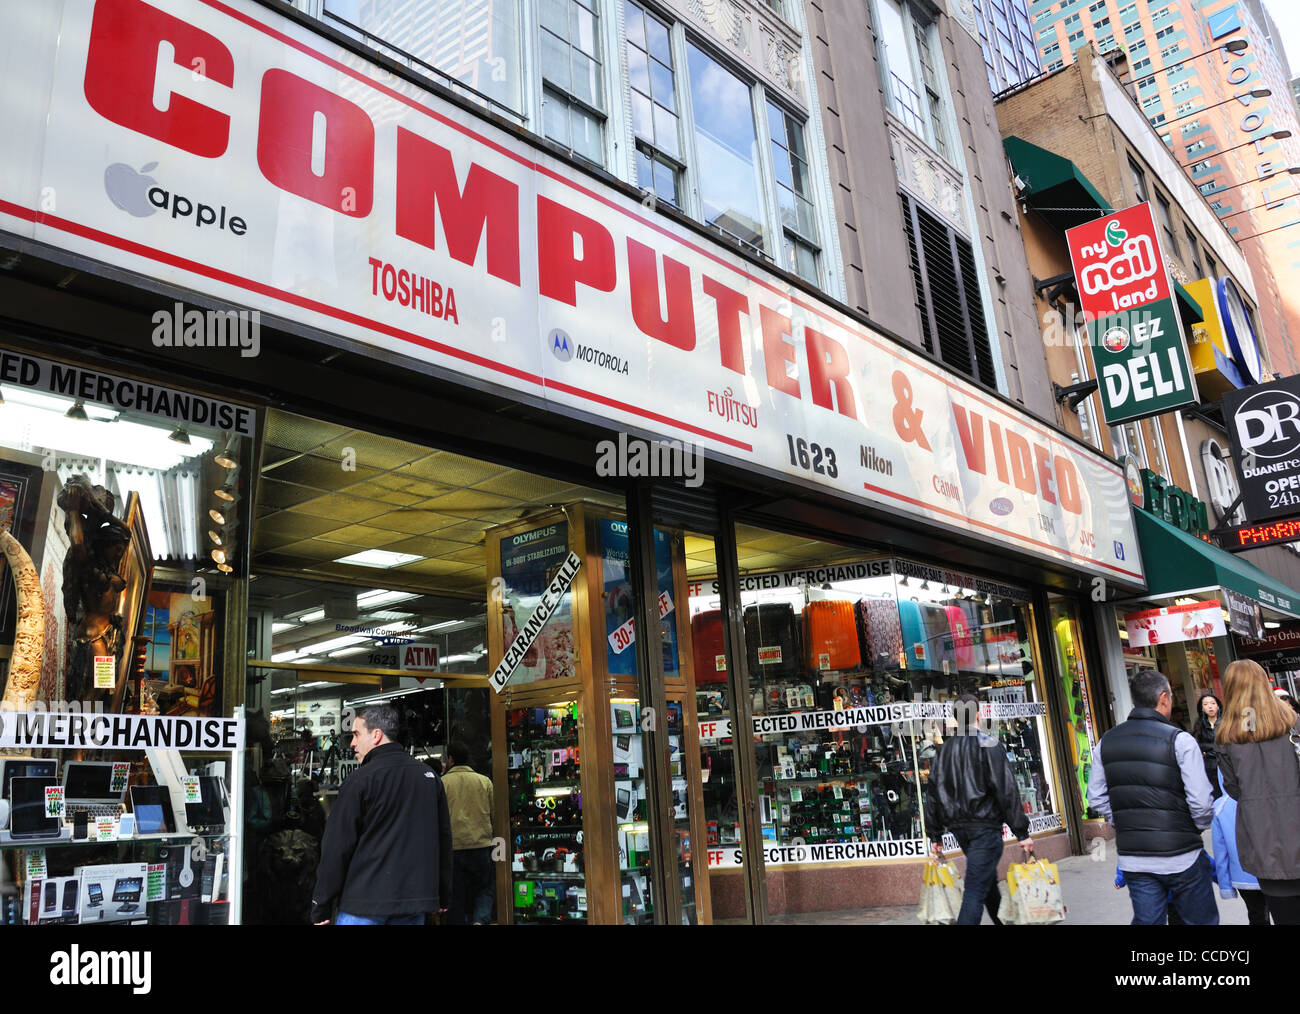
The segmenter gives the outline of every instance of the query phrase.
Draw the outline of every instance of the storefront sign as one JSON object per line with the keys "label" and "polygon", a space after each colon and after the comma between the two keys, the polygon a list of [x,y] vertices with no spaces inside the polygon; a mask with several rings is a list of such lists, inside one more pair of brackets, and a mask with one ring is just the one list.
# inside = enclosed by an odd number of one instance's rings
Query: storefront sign
{"label": "storefront sign", "polygon": [[[890,575],[893,571],[893,561],[885,559],[857,563],[841,564],[791,570],[760,571],[750,572],[740,576],[739,588],[742,592],[797,587],[817,587],[826,583],[836,584]],[[719,595],[719,583],[716,578],[709,581],[692,583],[689,587],[689,593],[692,598],[706,594]]]}
{"label": "storefront sign", "polygon": [[1237,524],[1245,519],[1238,503],[1240,490],[1233,467],[1229,450],[1212,437],[1201,444],[1201,457],[1205,475],[1209,501],[1214,510],[1216,520],[1221,524]]}
{"label": "storefront sign", "polygon": [[1129,647],[1136,648],[1223,636],[1226,632],[1220,602],[1215,600],[1190,603],[1126,614],[1124,620],[1129,637]]}
{"label": "storefront sign", "polygon": [[185,750],[199,752],[242,750],[244,743],[244,719],[190,718],[92,713],[32,712],[0,711],[0,749],[12,748],[21,749]]}
{"label": "storefront sign", "polygon": [[1208,541],[1209,525],[1207,508],[1204,502],[1184,491],[1150,469],[1143,469],[1141,473],[1143,488],[1143,505],[1146,510],[1175,527],[1195,537]]}
{"label": "storefront sign", "polygon": [[[254,433],[254,410],[199,395],[194,395],[80,367],[61,364],[16,352],[0,350],[0,385],[25,388],[45,394],[65,396],[100,405],[126,414],[150,416],[183,424],[207,427],[251,437]],[[0,213],[5,203],[0,199]]]}
{"label": "storefront sign", "polygon": [[[927,840],[918,838],[885,841],[806,845],[764,845],[764,867],[812,865],[880,859],[922,858],[929,854],[930,846]],[[737,847],[708,850],[708,865],[711,870],[743,867],[743,851]]]}
{"label": "storefront sign", "polygon": [[1249,521],[1258,522],[1300,515],[1300,376],[1292,376],[1272,383],[1226,393],[1223,399],[1223,409],[1242,491],[1245,514]]}
{"label": "storefront sign", "polygon": [[1219,534],[1219,545],[1228,552],[1238,553],[1271,545],[1284,544],[1290,545],[1300,540],[1300,519],[1292,519],[1231,528]]}
{"label": "storefront sign", "polygon": [[490,683],[498,693],[502,691],[516,668],[537,640],[543,629],[562,602],[581,566],[581,558],[570,550],[564,563],[551,581],[525,625],[510,645],[500,662],[490,677]]}
{"label": "storefront sign", "polygon": [[[1059,814],[1049,813],[1029,817],[1029,835],[1033,835],[1051,831],[1064,829]],[[962,852],[956,838],[950,831],[942,835],[942,844],[945,853],[956,852]],[[1017,840],[1010,828],[1004,823],[1001,828],[1003,841],[1008,842]]]}
{"label": "storefront sign", "polygon": [[1250,655],[1269,653],[1287,650],[1300,651],[1300,623],[1272,630],[1266,630],[1262,638],[1240,638],[1237,643],[1242,653]]}
{"label": "storefront sign", "polygon": [[1109,425],[1159,414],[1198,400],[1194,377],[1158,234],[1149,203],[1143,203],[1066,231],[1066,237],[1098,374],[1103,416]]}
{"label": "storefront sign", "polygon": [[1231,589],[1223,588],[1221,590],[1230,614],[1229,627],[1235,634],[1256,640],[1262,639],[1265,635],[1264,621],[1259,603]]}
{"label": "storefront sign", "polygon": [[[647,211],[637,197],[603,184],[567,163],[251,0],[49,0],[8,25],[9,77],[31,83],[0,105],[0,135],[10,139],[0,166],[0,229],[366,345],[378,356],[403,354],[516,399],[521,397],[616,428],[669,436],[759,472],[1136,587],[1144,580],[1135,532],[1118,469],[1104,457],[694,231]],[[759,413],[719,415],[708,395],[727,391]]]}
{"label": "storefront sign", "polygon": [[[951,703],[927,702],[904,702],[885,705],[783,714],[751,716],[755,736],[852,729],[917,721],[937,721],[949,719],[954,714]],[[983,719],[1004,720],[1044,716],[1046,712],[1044,702],[1023,703],[998,701],[981,703],[980,714]],[[731,738],[731,719],[719,719],[699,722],[700,740],[711,741]]]}

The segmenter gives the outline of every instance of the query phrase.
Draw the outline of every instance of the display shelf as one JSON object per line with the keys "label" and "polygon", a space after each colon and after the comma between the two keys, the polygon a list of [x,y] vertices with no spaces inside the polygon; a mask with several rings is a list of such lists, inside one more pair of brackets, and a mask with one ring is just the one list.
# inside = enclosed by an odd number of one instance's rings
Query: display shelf
{"label": "display shelf", "polygon": [[115,838],[105,841],[100,841],[92,837],[83,839],[37,839],[8,842],[0,842],[0,850],[29,849],[40,849],[56,847],[89,846],[176,841],[181,840],[191,840],[197,837],[210,841],[228,840],[233,836],[228,832],[217,834],[206,834],[175,832],[175,833],[141,835]]}
{"label": "display shelf", "polygon": [[538,870],[534,871],[521,871],[512,869],[511,873],[514,878],[528,880],[570,879],[585,880],[585,872],[558,872]]}
{"label": "display shelf", "polygon": [[526,782],[524,787],[534,789],[547,789],[566,788],[573,789],[581,787],[581,781],[577,778],[572,780],[556,780],[540,782]]}

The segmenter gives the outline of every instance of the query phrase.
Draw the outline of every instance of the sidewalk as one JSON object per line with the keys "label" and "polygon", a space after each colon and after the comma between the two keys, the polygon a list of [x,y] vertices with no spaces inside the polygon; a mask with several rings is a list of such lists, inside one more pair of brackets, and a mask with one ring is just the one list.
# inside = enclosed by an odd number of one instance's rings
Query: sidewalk
{"label": "sidewalk", "polygon": [[[1057,862],[1067,911],[1066,925],[1127,925],[1131,923],[1132,911],[1127,890],[1114,888],[1116,856],[1112,843],[1108,843],[1103,859],[1096,860],[1090,855],[1068,857]],[[915,906],[906,906],[775,916],[770,920],[774,925],[822,924],[845,925],[918,925]],[[1214,890],[1219,909],[1221,925],[1247,925],[1246,905],[1239,898],[1225,899],[1218,897],[1217,884]],[[991,921],[985,912],[982,924],[991,925]],[[1204,837],[1208,849],[1210,838],[1208,830]]]}

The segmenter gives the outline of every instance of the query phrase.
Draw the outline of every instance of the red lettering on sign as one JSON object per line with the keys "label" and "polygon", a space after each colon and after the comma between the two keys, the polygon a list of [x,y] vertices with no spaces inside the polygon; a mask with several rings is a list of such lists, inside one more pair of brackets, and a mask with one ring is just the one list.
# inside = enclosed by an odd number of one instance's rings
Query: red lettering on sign
{"label": "red lettering on sign", "polygon": [[1027,493],[1036,494],[1037,490],[1032,468],[1032,457],[1029,445],[1026,439],[1018,433],[1007,431],[1005,435],[1009,453],[1013,480],[1016,487]]}
{"label": "red lettering on sign", "polygon": [[[805,327],[805,342],[809,366],[809,387],[814,404],[828,410],[836,410],[847,418],[857,419],[855,400],[849,378],[851,366],[847,352],[842,344],[810,327]],[[834,406],[831,397],[832,385],[835,393]]]}
{"label": "red lettering on sign", "polygon": [[[537,202],[539,294],[577,307],[577,286],[578,282],[600,291],[613,291],[617,278],[613,235],[596,220],[539,195]],[[582,255],[577,257],[574,239],[581,239]]]}
{"label": "red lettering on sign", "polygon": [[981,475],[985,474],[986,464],[986,453],[983,435],[983,418],[977,413],[972,412],[968,415],[966,410],[962,406],[953,404],[954,419],[966,463],[971,470]]}
{"label": "red lettering on sign", "polygon": [[767,384],[773,388],[796,398],[800,398],[800,389],[797,381],[787,375],[786,363],[796,364],[795,347],[785,339],[792,332],[792,323],[789,318],[765,306],[760,307]]}
{"label": "red lettering on sign", "polygon": [[171,45],[175,64],[192,72],[201,66],[206,79],[228,87],[233,87],[234,65],[231,51],[215,37],[138,0],[99,0],[94,12],[84,83],[85,96],[93,109],[112,122],[198,156],[215,159],[227,151],[230,116],[183,96],[169,91],[166,111],[155,107],[153,99],[160,43]]}
{"label": "red lettering on sign", "polygon": [[745,374],[740,316],[750,314],[749,300],[746,296],[705,275],[702,281],[704,292],[716,300],[721,364],[726,368],[740,374]]}
{"label": "red lettering on sign", "polygon": [[1058,456],[1055,460],[1055,467],[1058,493],[1062,509],[1070,514],[1081,515],[1083,511],[1079,479],[1076,467],[1068,458]]}
{"label": "red lettering on sign", "polygon": [[1057,497],[1052,488],[1051,456],[1048,448],[1036,443],[1033,447],[1034,459],[1039,487],[1039,494],[1042,500],[1050,504],[1057,504]]}
{"label": "red lettering on sign", "polygon": [[646,335],[686,351],[694,350],[696,343],[696,335],[690,273],[687,266],[666,256],[663,257],[667,313],[665,317],[661,309],[659,279],[655,250],[629,237],[627,241],[631,306],[634,323]]}
{"label": "red lettering on sign", "polygon": [[516,184],[472,162],[462,191],[450,151],[399,126],[397,132],[396,229],[398,235],[435,250],[435,216],[440,216],[449,256],[472,267],[486,233],[486,268],[489,275],[520,286],[519,189]]}

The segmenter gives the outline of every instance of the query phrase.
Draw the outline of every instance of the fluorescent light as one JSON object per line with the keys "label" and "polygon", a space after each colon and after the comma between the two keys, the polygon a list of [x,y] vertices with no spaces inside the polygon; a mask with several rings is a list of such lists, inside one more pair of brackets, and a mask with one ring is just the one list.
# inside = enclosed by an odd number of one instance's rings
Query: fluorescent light
{"label": "fluorescent light", "polygon": [[338,658],[363,653],[372,650],[370,645],[361,645],[363,646],[352,647],[339,651],[331,652],[329,658]]}
{"label": "fluorescent light", "polygon": [[271,660],[274,663],[282,663],[287,662],[295,658],[299,653],[296,649],[291,651],[273,654]]}
{"label": "fluorescent light", "polygon": [[462,662],[474,662],[483,656],[480,654],[452,654],[440,660],[439,664],[452,664]]}
{"label": "fluorescent light", "polygon": [[273,634],[279,633],[297,628],[298,624],[290,622],[273,622],[272,627]]}
{"label": "fluorescent light", "polygon": [[367,550],[337,559],[333,562],[376,568],[391,568],[419,561],[426,558],[416,555],[392,552],[380,550]]}
{"label": "fluorescent light", "polygon": [[[416,598],[417,594],[379,589],[357,596],[357,603],[358,607],[374,608]],[[419,559],[417,556],[410,559]]]}
{"label": "fluorescent light", "polygon": [[299,623],[308,624],[317,622],[325,618],[325,609],[318,609],[302,614],[296,618]]}
{"label": "fluorescent light", "polygon": [[1279,629],[1281,625],[1278,621],[1265,621],[1263,626],[1267,629]]}
{"label": "fluorescent light", "polygon": [[574,790],[570,787],[560,787],[549,789],[539,787],[535,789],[535,797],[544,797],[565,796],[570,795]]}

